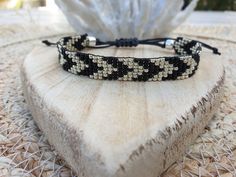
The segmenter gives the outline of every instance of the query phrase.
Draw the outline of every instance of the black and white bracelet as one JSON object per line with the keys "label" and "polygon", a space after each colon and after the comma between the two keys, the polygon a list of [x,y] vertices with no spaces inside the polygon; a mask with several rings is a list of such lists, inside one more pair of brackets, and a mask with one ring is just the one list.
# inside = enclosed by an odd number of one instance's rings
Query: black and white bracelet
{"label": "black and white bracelet", "polygon": [[[63,37],[56,43],[52,43],[48,41],[42,41],[47,45],[57,45],[59,53],[59,62],[62,66],[63,69],[74,74],[88,76],[93,79],[110,80],[133,81],[152,81],[175,80],[185,79],[190,77],[194,74],[198,67],[200,59],[200,53],[203,47],[210,49],[216,54],[220,54],[217,49],[199,41],[186,39],[179,37],[175,39],[171,38],[162,38],[139,40],[137,38],[127,39],[120,39],[113,41],[102,42],[102,41],[86,34],[83,35]],[[152,45],[161,47],[174,49],[176,56],[167,57],[145,58],[124,57],[104,56],[81,52],[85,48],[103,48],[112,46],[121,47],[134,47],[140,44],[145,45]]]}

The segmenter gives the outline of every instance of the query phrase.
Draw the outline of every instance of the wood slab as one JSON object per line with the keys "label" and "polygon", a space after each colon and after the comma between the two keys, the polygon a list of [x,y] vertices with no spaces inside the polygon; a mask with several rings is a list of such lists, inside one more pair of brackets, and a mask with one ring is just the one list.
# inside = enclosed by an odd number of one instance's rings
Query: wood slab
{"label": "wood slab", "polygon": [[[80,177],[157,177],[173,163],[182,156],[188,146],[202,131],[219,106],[220,101],[223,94],[224,72],[220,57],[206,52],[202,53],[199,69],[194,76],[186,80],[153,82],[109,81],[94,80],[83,76],[78,76],[64,71],[58,63],[58,54],[56,48],[39,46],[32,51],[25,60],[21,69],[21,75],[25,97],[34,118],[39,127],[45,134],[49,141],[66,161]],[[105,55],[150,57],[173,54],[153,47],[139,46],[139,48],[119,49],[114,48],[98,50],[90,52]]]}

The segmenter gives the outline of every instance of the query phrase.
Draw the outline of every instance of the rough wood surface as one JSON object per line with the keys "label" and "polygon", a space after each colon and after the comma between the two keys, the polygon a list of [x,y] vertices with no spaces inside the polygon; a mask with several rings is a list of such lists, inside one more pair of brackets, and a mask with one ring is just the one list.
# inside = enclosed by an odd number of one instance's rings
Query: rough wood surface
{"label": "rough wood surface", "polygon": [[[224,71],[219,57],[208,53],[203,53],[198,72],[192,78],[180,81],[150,82],[135,82],[101,81],[81,77],[65,72],[58,63],[56,48],[44,47],[38,47],[32,51],[25,60],[21,71],[23,86],[26,99],[35,120],[57,150],[80,176],[93,177],[141,177],[146,176],[155,177],[161,173],[180,157],[186,148],[202,131],[218,107],[222,96],[224,79]],[[169,54],[153,47],[140,47],[135,49],[117,50],[113,49],[97,50],[98,51],[118,55],[147,56]]]}

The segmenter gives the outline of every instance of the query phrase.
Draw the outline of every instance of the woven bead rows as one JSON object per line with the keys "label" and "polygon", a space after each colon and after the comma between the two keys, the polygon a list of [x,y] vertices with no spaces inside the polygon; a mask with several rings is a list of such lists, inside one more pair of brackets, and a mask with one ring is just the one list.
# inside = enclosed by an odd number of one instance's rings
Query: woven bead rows
{"label": "woven bead rows", "polygon": [[192,76],[195,72],[198,66],[199,60],[199,53],[201,50],[200,44],[193,41],[188,40],[180,38],[177,39],[174,45],[175,52],[181,56],[168,57],[150,58],[142,58],[120,57],[109,57],[90,54],[80,52],[79,50],[83,49],[86,44],[86,37],[82,36],[78,36],[74,37],[67,37],[60,40],[58,45],[59,55],[59,61],[63,68],[65,70],[74,74],[88,76],[93,79],[110,80],[133,81],[157,81],[168,80],[185,79]]}

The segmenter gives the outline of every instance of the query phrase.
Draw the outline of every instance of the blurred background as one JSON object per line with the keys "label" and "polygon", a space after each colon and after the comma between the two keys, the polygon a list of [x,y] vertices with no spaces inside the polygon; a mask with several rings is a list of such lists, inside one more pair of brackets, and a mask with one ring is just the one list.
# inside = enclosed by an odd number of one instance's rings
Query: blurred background
{"label": "blurred background", "polygon": [[[46,6],[51,6],[54,4],[53,0],[0,0],[0,9],[11,9],[30,8]],[[217,11],[224,11],[229,10],[227,11],[232,11],[236,10],[236,0],[199,0],[196,10],[203,10],[208,11],[206,10]],[[187,5],[191,0],[185,0],[185,4]]]}

